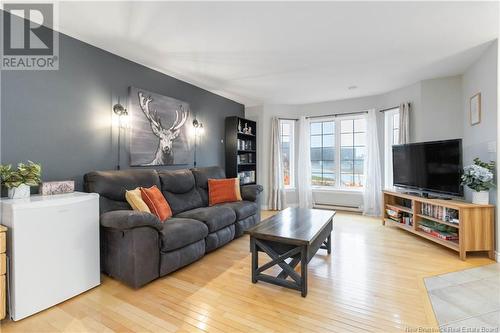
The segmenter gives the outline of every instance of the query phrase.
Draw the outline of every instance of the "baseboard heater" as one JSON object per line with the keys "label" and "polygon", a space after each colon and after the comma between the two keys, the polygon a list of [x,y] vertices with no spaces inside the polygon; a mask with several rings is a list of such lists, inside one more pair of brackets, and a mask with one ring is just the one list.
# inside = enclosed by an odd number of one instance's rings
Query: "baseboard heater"
{"label": "baseboard heater", "polygon": [[325,209],[337,210],[346,211],[361,212],[361,207],[357,206],[348,205],[330,204],[319,203],[315,203],[314,206],[314,208]]}

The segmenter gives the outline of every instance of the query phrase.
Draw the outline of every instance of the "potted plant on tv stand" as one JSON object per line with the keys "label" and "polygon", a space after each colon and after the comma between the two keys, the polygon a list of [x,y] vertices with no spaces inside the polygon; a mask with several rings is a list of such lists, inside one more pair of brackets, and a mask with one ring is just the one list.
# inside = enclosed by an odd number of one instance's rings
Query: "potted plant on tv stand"
{"label": "potted plant on tv stand", "polygon": [[476,204],[489,204],[489,190],[495,186],[493,179],[494,178],[495,162],[491,161],[489,163],[483,162],[478,158],[474,158],[474,164],[465,167],[464,172],[462,176],[462,185],[466,185],[468,187],[472,190],[472,202]]}
{"label": "potted plant on tv stand", "polygon": [[3,184],[8,190],[8,198],[13,199],[26,198],[30,196],[30,186],[36,186],[40,183],[41,171],[41,166],[38,164],[28,160],[28,163],[18,163],[17,169],[13,170],[11,165],[0,165],[0,178]]}

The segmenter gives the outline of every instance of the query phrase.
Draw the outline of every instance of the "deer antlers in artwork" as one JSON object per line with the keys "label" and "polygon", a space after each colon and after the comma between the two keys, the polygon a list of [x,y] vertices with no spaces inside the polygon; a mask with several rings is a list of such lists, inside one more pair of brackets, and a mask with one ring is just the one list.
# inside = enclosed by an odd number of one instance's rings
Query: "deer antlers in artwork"
{"label": "deer antlers in artwork", "polygon": [[176,117],[174,123],[167,129],[163,126],[156,110],[150,110],[150,104],[153,100],[151,96],[146,96],[141,92],[138,93],[140,107],[150,124],[152,131],[160,140],[155,158],[149,165],[156,165],[171,164],[173,161],[172,142],[178,137],[180,129],[186,121],[189,113],[180,104],[179,108],[181,112],[179,116],[179,110],[176,110]]}

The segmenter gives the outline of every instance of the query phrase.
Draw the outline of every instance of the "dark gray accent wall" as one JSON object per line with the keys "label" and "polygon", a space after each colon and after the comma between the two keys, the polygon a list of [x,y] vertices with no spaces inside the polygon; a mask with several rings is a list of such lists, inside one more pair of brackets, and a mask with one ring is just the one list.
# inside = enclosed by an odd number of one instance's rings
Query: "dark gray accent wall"
{"label": "dark gray accent wall", "polygon": [[[204,123],[205,133],[198,150],[197,166],[224,165],[224,119],[228,116],[245,116],[243,105],[125,59],[60,33],[60,62],[58,71],[2,71],[1,79],[1,164],[30,160],[41,163],[43,168],[43,180],[55,180],[74,179],[77,183],[77,188],[81,190],[83,174],[89,171],[114,169],[117,163],[117,131],[111,127],[112,106],[120,96],[122,104],[127,98],[129,86],[134,86],[188,102],[193,113]],[[124,139],[121,162],[122,168],[129,168],[128,145]],[[163,167],[159,168],[178,168],[193,167],[189,165]]]}

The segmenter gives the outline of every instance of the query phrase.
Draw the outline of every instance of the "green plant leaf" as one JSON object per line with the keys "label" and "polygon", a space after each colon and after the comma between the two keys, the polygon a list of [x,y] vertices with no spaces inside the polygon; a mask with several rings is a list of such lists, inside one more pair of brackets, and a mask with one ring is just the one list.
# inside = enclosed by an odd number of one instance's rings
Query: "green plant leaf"
{"label": "green plant leaf", "polygon": [[5,187],[10,188],[16,187],[22,184],[25,184],[29,186],[35,186],[40,183],[41,175],[41,168],[40,164],[35,163],[29,160],[28,163],[19,163],[16,170],[12,170],[11,165],[0,165],[0,177]]}

